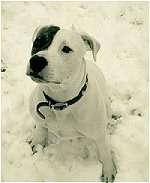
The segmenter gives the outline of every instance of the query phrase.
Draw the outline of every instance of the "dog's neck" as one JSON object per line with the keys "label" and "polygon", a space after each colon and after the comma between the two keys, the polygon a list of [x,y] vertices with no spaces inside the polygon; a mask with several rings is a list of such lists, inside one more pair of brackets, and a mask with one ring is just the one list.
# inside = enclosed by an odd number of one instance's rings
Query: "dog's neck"
{"label": "dog's neck", "polygon": [[77,96],[84,85],[86,81],[86,65],[85,60],[83,60],[81,68],[79,70],[78,74],[73,78],[72,79],[69,83],[66,83],[61,85],[51,84],[47,85],[43,85],[41,86],[43,91],[49,96],[53,99],[59,102],[64,102],[69,100]]}

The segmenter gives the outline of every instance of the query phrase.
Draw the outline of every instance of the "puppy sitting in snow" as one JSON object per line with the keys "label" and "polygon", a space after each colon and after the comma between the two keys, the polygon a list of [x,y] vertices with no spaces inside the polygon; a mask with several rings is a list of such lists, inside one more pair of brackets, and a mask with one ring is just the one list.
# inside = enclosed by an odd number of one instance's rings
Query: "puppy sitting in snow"
{"label": "puppy sitting in snow", "polygon": [[50,133],[55,136],[55,140],[67,137],[69,139],[81,137],[86,137],[92,139],[97,144],[99,162],[102,162],[102,175],[101,177],[102,181],[113,182],[115,178],[116,172],[115,164],[112,157],[109,141],[109,137],[107,133],[107,124],[110,119],[110,107],[105,86],[105,81],[103,76],[96,64],[88,61],[83,58],[87,50],[91,50],[93,55],[94,60],[96,60],[96,55],[100,47],[99,43],[88,35],[83,33],[78,33],[72,30],[65,30],[55,26],[45,26],[36,29],[33,38],[32,56],[27,67],[27,75],[29,75],[33,81],[37,82],[38,84],[31,96],[30,101],[30,110],[36,122],[36,127],[33,135],[32,146],[39,144],[43,146],[48,145],[48,136]]}

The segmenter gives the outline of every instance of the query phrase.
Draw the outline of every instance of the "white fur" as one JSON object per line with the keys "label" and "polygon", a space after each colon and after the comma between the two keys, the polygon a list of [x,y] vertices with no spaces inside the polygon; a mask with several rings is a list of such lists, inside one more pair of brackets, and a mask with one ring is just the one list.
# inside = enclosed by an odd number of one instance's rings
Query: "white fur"
{"label": "white fur", "polygon": [[[48,131],[52,133],[56,138],[61,138],[60,131],[62,136],[72,138],[81,137],[83,136],[94,140],[97,146],[99,152],[98,156],[103,165],[102,173],[104,174],[104,181],[112,181],[112,175],[116,176],[116,171],[115,166],[113,162],[109,141],[109,137],[107,133],[107,124],[110,119],[110,105],[108,101],[107,90],[105,85],[105,81],[103,75],[100,70],[95,63],[90,62],[84,59],[84,55],[86,51],[86,47],[83,40],[83,36],[73,31],[64,30],[60,30],[55,36],[53,41],[48,50],[42,51],[36,54],[43,55],[48,61],[48,65],[39,73],[43,78],[49,82],[40,82],[35,89],[32,94],[30,100],[30,110],[37,124],[32,141],[32,145],[40,144],[45,145],[48,133]],[[40,118],[36,111],[36,107],[38,103],[45,100],[43,93],[44,90],[47,95],[58,101],[63,102],[77,96],[79,92],[83,86],[85,82],[86,76],[86,72],[88,75],[88,85],[85,94],[79,101],[63,110],[59,111],[55,110],[51,110],[47,107],[41,107],[40,110],[44,115],[47,118],[45,119]],[[88,36],[84,36],[84,38],[89,39],[94,44],[92,52],[94,53],[94,59],[96,59],[96,54],[99,49],[99,45],[97,41]],[[68,54],[61,53],[62,46],[66,44],[73,49],[73,52]],[[51,81],[58,81],[62,84],[56,84]]]}

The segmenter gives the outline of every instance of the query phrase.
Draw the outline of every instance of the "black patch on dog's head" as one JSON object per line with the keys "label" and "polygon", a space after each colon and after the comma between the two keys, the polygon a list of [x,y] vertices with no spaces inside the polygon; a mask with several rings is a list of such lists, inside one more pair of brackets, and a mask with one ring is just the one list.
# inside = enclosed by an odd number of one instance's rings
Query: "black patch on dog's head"
{"label": "black patch on dog's head", "polygon": [[32,50],[31,55],[33,55],[40,51],[47,49],[51,44],[55,35],[57,32],[58,31],[60,30],[60,27],[56,26],[46,26],[42,28],[41,28],[37,35],[35,41],[34,39]]}

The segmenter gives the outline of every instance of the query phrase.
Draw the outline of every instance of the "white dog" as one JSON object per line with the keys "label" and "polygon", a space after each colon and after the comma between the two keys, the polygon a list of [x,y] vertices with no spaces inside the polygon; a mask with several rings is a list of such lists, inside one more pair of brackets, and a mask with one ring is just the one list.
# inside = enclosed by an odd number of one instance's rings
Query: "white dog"
{"label": "white dog", "polygon": [[48,136],[49,132],[59,139],[67,137],[71,138],[86,137],[94,140],[97,146],[99,162],[102,162],[102,173],[101,180],[107,182],[113,182],[116,174],[116,168],[112,156],[109,141],[109,136],[107,133],[107,124],[111,117],[110,110],[110,105],[108,100],[104,77],[99,69],[94,62],[90,62],[84,59],[84,56],[87,50],[91,50],[93,55],[94,60],[96,60],[96,55],[100,47],[99,43],[88,35],[83,33],[78,33],[73,30],[65,30],[55,26],[44,26],[36,30],[33,37],[33,41],[32,56],[27,68],[27,75],[29,75],[33,81],[37,82],[38,84],[31,96],[30,103],[30,110],[37,124],[34,133],[31,145],[33,146],[40,144],[44,146],[48,144]]}

